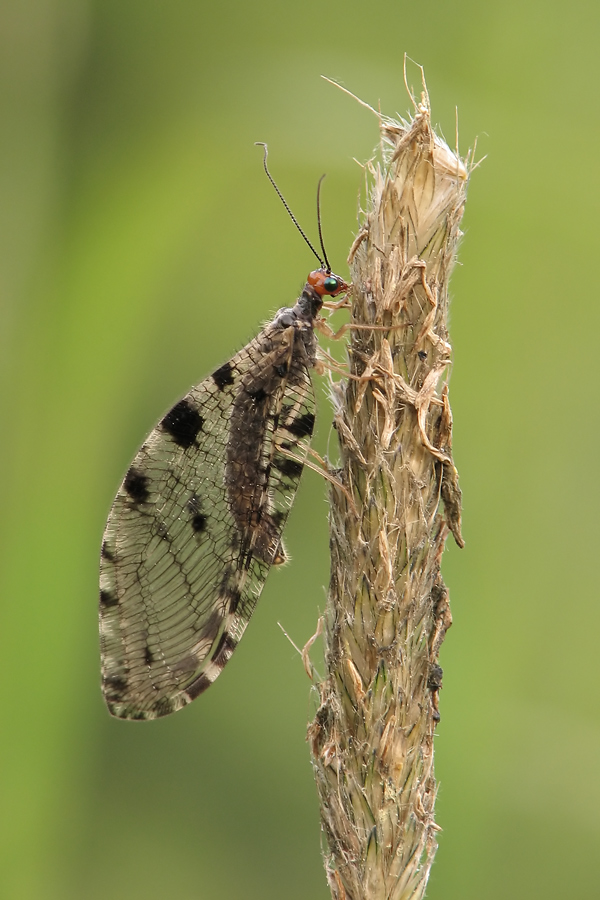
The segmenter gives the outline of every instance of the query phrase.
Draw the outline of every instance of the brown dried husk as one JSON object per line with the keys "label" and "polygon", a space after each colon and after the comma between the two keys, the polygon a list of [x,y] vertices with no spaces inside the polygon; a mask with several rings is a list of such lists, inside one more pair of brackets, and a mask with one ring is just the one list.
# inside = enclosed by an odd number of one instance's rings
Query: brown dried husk
{"label": "brown dried husk", "polygon": [[308,731],[326,841],[325,864],[334,900],[404,900],[423,897],[436,846],[434,812],[436,789],[433,768],[433,741],[441,676],[437,654],[451,620],[447,591],[440,573],[440,560],[449,531],[461,547],[460,493],[451,450],[451,419],[447,383],[451,353],[447,330],[448,280],[455,258],[469,169],[432,131],[428,101],[424,95],[409,123],[380,117],[381,156],[367,166],[369,203],[351,252],[353,324],[385,326],[383,330],[353,330],[348,357],[352,378],[334,390],[335,420],[342,460],[339,477],[355,500],[355,512],[346,494],[333,488],[331,500],[331,577],[325,621],[326,676],[319,686],[320,705]]}

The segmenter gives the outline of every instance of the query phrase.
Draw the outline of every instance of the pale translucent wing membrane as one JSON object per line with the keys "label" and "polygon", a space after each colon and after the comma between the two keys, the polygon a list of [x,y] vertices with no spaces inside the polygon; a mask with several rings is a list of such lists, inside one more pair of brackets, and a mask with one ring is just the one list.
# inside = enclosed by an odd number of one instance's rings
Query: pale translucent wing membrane
{"label": "pale translucent wing membrane", "polygon": [[273,443],[274,452],[269,483],[269,492],[275,514],[286,517],[296,491],[303,468],[303,464],[309,448],[315,421],[315,400],[311,382],[307,369],[303,367],[294,383],[288,382],[282,403]]}
{"label": "pale translucent wing membrane", "polygon": [[280,537],[300,479],[303,463],[290,459],[290,453],[304,460],[314,423],[314,401],[305,352],[295,329],[273,323],[228,363],[188,393],[160,422],[137,453],[113,504],[104,537],[101,566],[100,622],[104,697],[113,715],[125,718],[152,718],[173,712],[195,698],[214,681],[230,657],[247,625],[272,564],[285,559]]}

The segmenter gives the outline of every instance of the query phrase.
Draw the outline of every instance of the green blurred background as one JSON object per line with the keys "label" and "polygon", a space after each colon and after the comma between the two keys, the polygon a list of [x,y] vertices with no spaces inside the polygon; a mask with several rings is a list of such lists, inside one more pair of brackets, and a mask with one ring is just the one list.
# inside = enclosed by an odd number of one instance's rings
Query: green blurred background
{"label": "green blurred background", "polygon": [[[389,114],[409,109],[401,71],[404,51],[425,66],[435,120],[453,146],[457,105],[463,154],[477,137],[486,161],[472,176],[459,264],[452,281],[453,400],[456,457],[464,495],[465,551],[450,547],[443,562],[456,621],[441,652],[445,676],[436,749],[440,847],[428,890],[431,900],[599,897],[600,790],[596,644],[600,621],[596,579],[599,422],[595,387],[598,325],[597,272],[600,6],[589,2],[381,2],[199,2],[195,0],[5,0],[0,10],[0,225],[2,464],[0,651],[2,706],[0,897],[10,900],[200,900],[215,898],[326,900],[316,796],[304,737],[312,702],[302,665],[277,626],[278,619],[300,646],[313,632],[328,578],[325,484],[315,475],[306,475],[288,529],[293,565],[271,576],[246,639],[216,686],[192,707],[169,719],[146,725],[110,721],[99,694],[96,610],[98,549],[106,513],[124,469],[147,430],[170,403],[243,344],[275,309],[292,301],[314,263],[263,175],[257,139],[269,142],[271,168],[302,224],[314,236],[314,186],[326,170],[322,212],[329,257],[341,275],[355,226],[361,172],[351,158],[366,159],[378,139],[376,118],[318,77],[325,72]],[[323,404],[317,447],[327,448],[331,415]]]}

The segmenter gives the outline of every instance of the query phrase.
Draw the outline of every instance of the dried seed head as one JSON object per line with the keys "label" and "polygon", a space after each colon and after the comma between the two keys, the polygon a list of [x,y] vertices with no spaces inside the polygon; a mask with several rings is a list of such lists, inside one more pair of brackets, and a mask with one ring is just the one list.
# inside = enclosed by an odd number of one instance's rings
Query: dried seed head
{"label": "dried seed head", "polygon": [[451,618],[439,564],[449,529],[460,545],[460,492],[452,457],[450,411],[446,380],[451,352],[447,330],[448,280],[455,256],[470,164],[459,159],[431,129],[429,105],[425,94],[410,121],[396,121],[379,115],[381,139],[380,158],[367,164],[368,206],[348,259],[352,268],[353,323],[377,327],[352,331],[349,365],[354,378],[336,394],[335,419],[342,457],[342,476],[360,514],[356,518],[342,492],[332,492],[330,514],[332,562],[325,640],[327,676],[319,686],[320,706],[309,732],[327,850],[325,862],[333,898],[349,900],[404,900],[423,897],[435,850],[433,735],[439,716],[437,695],[442,682],[437,654]]}

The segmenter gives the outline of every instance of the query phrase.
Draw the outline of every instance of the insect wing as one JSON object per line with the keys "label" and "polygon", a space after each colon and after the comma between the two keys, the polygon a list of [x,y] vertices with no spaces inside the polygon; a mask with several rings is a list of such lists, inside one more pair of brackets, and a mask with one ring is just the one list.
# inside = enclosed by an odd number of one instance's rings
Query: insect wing
{"label": "insect wing", "polygon": [[113,716],[148,720],[174,712],[203,692],[219,675],[240,640],[259,597],[271,565],[286,561],[280,536],[297,489],[314,424],[315,401],[302,342],[295,328],[278,326],[274,321],[240,352],[192,390],[167,413],[140,448],[118,492],[107,522],[102,548],[100,590],[100,628],[104,698]]}

